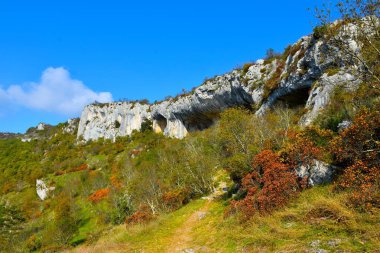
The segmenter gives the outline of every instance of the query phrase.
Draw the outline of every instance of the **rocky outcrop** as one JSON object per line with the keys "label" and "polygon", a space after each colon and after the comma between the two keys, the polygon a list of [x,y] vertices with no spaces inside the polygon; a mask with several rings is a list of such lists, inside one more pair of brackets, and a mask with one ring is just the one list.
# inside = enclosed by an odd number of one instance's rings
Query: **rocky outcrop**
{"label": "rocky outcrop", "polygon": [[48,197],[49,193],[55,189],[54,187],[48,187],[43,180],[39,179],[37,179],[36,182],[36,191],[38,196],[41,200],[45,200]]}
{"label": "rocky outcrop", "polygon": [[46,124],[41,122],[41,123],[38,124],[36,128],[37,131],[41,131],[45,130],[46,126]]}
{"label": "rocky outcrop", "polygon": [[63,132],[65,133],[74,134],[77,129],[78,129],[79,123],[79,118],[73,118],[68,120],[63,128]]}
{"label": "rocky outcrop", "polygon": [[[305,113],[299,124],[306,125],[311,123],[328,103],[331,95],[336,87],[343,84],[345,89],[355,89],[360,82],[353,74],[357,66],[352,65],[348,66],[339,60],[344,56],[335,48],[327,42],[317,39],[311,35],[302,38],[292,46],[287,49],[282,57],[264,60],[259,60],[250,66],[210,79],[189,93],[150,105],[139,103],[126,103],[94,104],[86,106],[79,121],[78,136],[86,140],[94,140],[100,138],[114,139],[118,136],[130,135],[133,130],[139,130],[144,119],[152,120],[153,129],[157,132],[161,132],[167,136],[178,138],[182,138],[190,132],[207,128],[215,123],[220,113],[227,108],[237,106],[244,106],[256,111],[256,115],[262,115],[269,109],[279,102],[285,103],[289,106],[301,106],[305,107]],[[358,50],[356,43],[352,40],[352,50]]]}
{"label": "rocky outcrop", "polygon": [[92,104],[85,107],[80,119],[78,129],[78,137],[81,137],[85,140],[94,140],[102,138],[115,140],[116,137],[130,135],[135,130],[139,131],[144,120],[151,118],[149,111],[150,106],[137,103],[117,102],[119,103],[101,104]]}
{"label": "rocky outcrop", "polygon": [[304,178],[306,177],[308,181],[308,184],[311,186],[319,185],[331,182],[333,178],[332,179],[336,167],[323,162],[322,161],[314,160],[312,164],[308,165],[302,165],[301,167],[296,170],[297,174],[300,178]]}
{"label": "rocky outcrop", "polygon": [[343,121],[340,123],[339,123],[337,127],[339,132],[341,132],[350,127],[352,123],[352,121],[345,120]]}
{"label": "rocky outcrop", "polygon": [[189,94],[185,95],[157,104],[151,106],[151,112],[154,129],[158,132],[162,132],[166,135],[171,137],[182,138],[189,132],[197,130],[201,130],[207,128],[213,124],[217,118],[220,112],[227,108],[235,106],[251,106],[255,101],[248,87],[242,84],[240,71],[236,70],[221,76],[219,76],[207,81],[202,85],[195,89]]}

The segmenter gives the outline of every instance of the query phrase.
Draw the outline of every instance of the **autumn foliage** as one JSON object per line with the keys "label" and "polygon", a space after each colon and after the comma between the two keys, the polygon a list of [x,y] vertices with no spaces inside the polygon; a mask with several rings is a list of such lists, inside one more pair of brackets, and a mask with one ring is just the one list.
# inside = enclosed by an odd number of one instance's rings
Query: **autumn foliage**
{"label": "autumn foliage", "polygon": [[371,112],[363,111],[355,118],[351,126],[340,133],[339,137],[334,140],[332,144],[332,151],[335,155],[338,162],[344,165],[352,165],[359,161],[361,161],[368,166],[379,164],[380,158],[380,111]]}
{"label": "autumn foliage", "polygon": [[108,196],[110,192],[110,188],[103,188],[105,189],[100,189],[91,194],[88,199],[92,202],[95,203],[96,203],[102,200],[103,199],[104,199]]}
{"label": "autumn foliage", "polygon": [[122,188],[122,183],[118,177],[114,175],[113,174],[110,178],[111,185],[116,189],[118,189],[118,190]]}
{"label": "autumn foliage", "polygon": [[64,174],[76,172],[81,171],[88,169],[88,165],[86,164],[82,164],[82,165],[72,168],[69,169],[65,171],[61,170],[57,170],[54,174],[57,176],[63,175]]}
{"label": "autumn foliage", "polygon": [[163,193],[162,198],[163,203],[166,208],[170,210],[175,210],[182,206],[186,201],[188,196],[189,192],[187,189],[181,190],[183,189],[177,189]]}
{"label": "autumn foliage", "polygon": [[345,167],[338,181],[338,188],[348,189],[351,190],[351,203],[356,207],[368,209],[374,206],[380,208],[380,112],[376,111],[371,113],[363,111],[355,118],[353,124],[342,132],[333,142],[332,149],[337,161]]}
{"label": "autumn foliage", "polygon": [[68,170],[67,169],[67,173],[75,172],[80,171],[82,171],[88,169],[88,165],[87,164],[83,164],[77,167],[72,168]]}
{"label": "autumn foliage", "polygon": [[139,209],[130,216],[126,218],[125,222],[127,226],[129,225],[142,223],[146,222],[150,220],[154,217],[152,213],[151,212],[149,207],[145,205],[141,205]]}
{"label": "autumn foliage", "polygon": [[312,140],[303,132],[297,132],[293,131],[288,134],[289,138],[288,143],[284,149],[283,155],[286,159],[286,162],[294,168],[298,167],[298,166],[307,164],[311,164],[313,160],[321,156],[321,150],[315,146]]}
{"label": "autumn foliage", "polygon": [[282,162],[279,156],[270,150],[265,150],[254,157],[252,165],[252,171],[245,176],[242,181],[242,188],[246,191],[246,195],[244,199],[237,201],[232,201],[232,209],[239,211],[247,218],[248,218],[257,212],[262,213],[269,213],[276,209],[285,205],[292,197],[296,195],[300,188],[297,177],[289,165]]}

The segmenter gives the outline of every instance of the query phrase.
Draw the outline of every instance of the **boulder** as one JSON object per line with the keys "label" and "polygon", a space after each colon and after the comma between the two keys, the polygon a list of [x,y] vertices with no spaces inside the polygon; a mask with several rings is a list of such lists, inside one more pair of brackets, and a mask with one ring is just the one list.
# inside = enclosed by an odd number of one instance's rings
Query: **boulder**
{"label": "boulder", "polygon": [[307,177],[308,179],[308,184],[311,186],[319,185],[331,182],[333,178],[334,170],[335,172],[336,167],[326,163],[318,160],[314,160],[310,165],[303,165],[296,169],[297,175],[302,178]]}
{"label": "boulder", "polygon": [[52,187],[48,187],[42,179],[37,179],[36,182],[36,191],[38,196],[41,200],[45,200],[48,196],[50,191],[52,191],[56,188]]}

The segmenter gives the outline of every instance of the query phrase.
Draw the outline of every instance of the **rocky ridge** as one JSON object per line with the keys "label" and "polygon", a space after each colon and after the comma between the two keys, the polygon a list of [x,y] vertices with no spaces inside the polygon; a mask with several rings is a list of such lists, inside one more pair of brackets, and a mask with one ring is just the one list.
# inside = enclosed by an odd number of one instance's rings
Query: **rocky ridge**
{"label": "rocky ridge", "polygon": [[[101,138],[114,139],[118,136],[124,136],[129,135],[135,130],[139,131],[144,120],[151,120],[154,132],[161,132],[167,136],[177,138],[183,138],[190,132],[207,128],[213,124],[218,118],[218,114],[227,108],[237,106],[244,106],[256,111],[256,114],[261,115],[280,101],[290,106],[303,106],[306,110],[299,124],[308,125],[316,118],[320,110],[326,106],[334,89],[339,85],[346,89],[355,89],[361,81],[353,74],[357,68],[355,65],[346,66],[340,59],[345,56],[328,42],[311,35],[302,38],[293,45],[287,48],[282,56],[257,61],[240,69],[209,79],[189,93],[153,104],[120,102],[105,104],[92,104],[85,107],[81,116],[77,135],[86,141]],[[350,42],[351,50],[360,50],[353,38]]]}

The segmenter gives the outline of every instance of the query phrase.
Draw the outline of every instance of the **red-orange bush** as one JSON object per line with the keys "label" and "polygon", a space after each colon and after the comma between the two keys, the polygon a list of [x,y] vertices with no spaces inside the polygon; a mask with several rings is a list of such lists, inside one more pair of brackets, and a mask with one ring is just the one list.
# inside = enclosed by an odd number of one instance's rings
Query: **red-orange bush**
{"label": "red-orange bush", "polygon": [[354,164],[358,161],[362,161],[366,166],[377,165],[380,163],[380,111],[371,112],[363,111],[358,113],[350,127],[341,132],[339,136],[332,142],[332,153],[335,154],[337,162],[349,166]]}
{"label": "red-orange bush", "polygon": [[253,171],[245,176],[242,181],[242,188],[246,191],[246,195],[244,199],[237,201],[232,201],[232,209],[239,211],[247,218],[248,218],[257,212],[262,213],[269,213],[274,210],[287,204],[290,199],[297,194],[300,189],[298,182],[297,177],[289,165],[281,162],[280,157],[272,151],[268,150],[265,150],[254,157],[253,163],[252,165]]}
{"label": "red-orange bush", "polygon": [[59,176],[65,174],[65,171],[61,170],[56,170],[58,171],[55,171],[54,175],[57,176]]}
{"label": "red-orange bush", "polygon": [[105,189],[100,189],[96,191],[89,196],[89,200],[95,203],[98,202],[103,199],[107,197],[108,197],[110,190],[109,188],[103,188]]}
{"label": "red-orange bush", "polygon": [[353,165],[345,169],[345,170],[338,183],[339,186],[343,188],[352,190],[350,201],[354,206],[358,207],[362,207],[365,209],[369,209],[372,207],[380,207],[380,167],[367,167],[363,162],[359,161]]}
{"label": "red-orange bush", "polygon": [[73,168],[72,168],[68,170],[67,169],[67,173],[77,172],[78,171],[82,171],[88,169],[88,165],[87,164],[83,164],[77,167]]}
{"label": "red-orange bush", "polygon": [[282,157],[285,159],[286,163],[295,168],[302,165],[311,164],[314,159],[318,159],[322,156],[322,152],[321,148],[317,147],[312,139],[308,134],[310,132],[298,132],[293,130],[288,132],[288,140],[285,146],[282,151]]}
{"label": "red-orange bush", "polygon": [[170,210],[175,210],[182,206],[186,200],[188,193],[189,192],[185,189],[186,190],[180,189],[177,189],[163,193],[162,198],[163,203],[164,207]]}
{"label": "red-orange bush", "polygon": [[118,190],[122,188],[122,183],[118,178],[116,175],[112,175],[110,178],[111,184],[114,188]]}
{"label": "red-orange bush", "polygon": [[55,171],[54,175],[57,176],[63,175],[69,173],[80,171],[82,171],[88,169],[88,165],[87,164],[83,164],[77,167],[68,169],[64,171],[65,170],[59,170]]}
{"label": "red-orange bush", "polygon": [[149,208],[150,207],[143,205],[145,206],[142,206],[135,212],[130,216],[126,218],[125,222],[127,226],[133,224],[143,223],[148,221],[152,219],[154,217]]}
{"label": "red-orange bush", "polygon": [[332,146],[332,151],[336,157],[336,161],[345,167],[338,181],[338,188],[348,189],[352,191],[351,198],[351,202],[355,207],[367,209],[373,207],[380,207],[380,111],[373,112],[363,111],[356,116],[351,126],[340,133],[338,137],[334,139]]}

